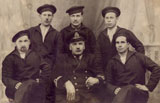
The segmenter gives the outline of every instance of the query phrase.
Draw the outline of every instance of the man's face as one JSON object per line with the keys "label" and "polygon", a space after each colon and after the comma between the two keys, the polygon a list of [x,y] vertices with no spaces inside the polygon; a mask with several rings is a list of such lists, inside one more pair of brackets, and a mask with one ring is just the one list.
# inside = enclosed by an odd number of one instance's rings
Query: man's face
{"label": "man's face", "polygon": [[70,43],[69,48],[71,50],[73,55],[81,55],[85,49],[85,42],[83,41],[78,41],[76,42]]}
{"label": "man's face", "polygon": [[106,13],[106,14],[104,18],[107,28],[111,28],[115,27],[117,23],[118,17],[115,16],[117,15],[113,12],[110,12]]}
{"label": "man's face", "polygon": [[40,16],[41,20],[41,24],[45,26],[49,26],[51,24],[53,17],[53,13],[50,11],[45,11],[41,13]]}
{"label": "man's face", "polygon": [[81,12],[79,13],[75,13],[70,15],[70,20],[72,25],[74,26],[78,26],[82,23],[83,19],[83,16]]}
{"label": "man's face", "polygon": [[25,35],[20,37],[15,41],[17,42],[15,42],[17,50],[21,52],[27,52],[29,49],[30,44],[30,40],[29,40],[28,36]]}
{"label": "man's face", "polygon": [[129,43],[127,41],[125,36],[119,36],[118,38],[117,36],[116,43],[116,48],[119,54],[120,53],[124,53],[128,51],[129,47]]}

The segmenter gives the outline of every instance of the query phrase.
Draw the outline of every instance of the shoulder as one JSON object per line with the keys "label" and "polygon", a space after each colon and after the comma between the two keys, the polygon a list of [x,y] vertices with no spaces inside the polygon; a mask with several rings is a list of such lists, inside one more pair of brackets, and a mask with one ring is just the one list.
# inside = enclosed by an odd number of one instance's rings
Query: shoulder
{"label": "shoulder", "polygon": [[15,58],[13,52],[15,51],[13,51],[10,53],[4,58],[3,63],[6,62],[13,61]]}
{"label": "shoulder", "polygon": [[87,29],[85,30],[93,31],[91,29],[83,24],[82,27],[82,29]]}
{"label": "shoulder", "polygon": [[33,26],[28,29],[30,31],[34,30],[40,27],[38,26],[40,25],[35,25],[37,26]]}
{"label": "shoulder", "polygon": [[118,32],[119,32],[132,33],[133,34],[131,30],[125,28],[119,27],[118,28]]}
{"label": "shoulder", "polygon": [[64,32],[65,31],[70,30],[70,25],[67,26],[60,30],[60,32]]}
{"label": "shoulder", "polygon": [[143,54],[139,52],[135,52],[135,55],[137,59],[142,60],[143,60],[144,62],[145,58],[149,58]]}
{"label": "shoulder", "polygon": [[89,59],[93,59],[97,57],[93,54],[89,53],[88,53],[83,55],[85,56],[84,57]]}
{"label": "shoulder", "polygon": [[57,31],[53,26],[51,26],[51,30],[56,33],[59,33],[58,29]]}
{"label": "shoulder", "polygon": [[107,28],[103,29],[105,30],[100,31],[98,37],[101,38],[99,37],[104,37],[104,34],[108,33],[107,32]]}
{"label": "shoulder", "polygon": [[82,31],[87,32],[89,34],[93,34],[93,31],[88,27],[84,25],[82,25],[81,30]]}

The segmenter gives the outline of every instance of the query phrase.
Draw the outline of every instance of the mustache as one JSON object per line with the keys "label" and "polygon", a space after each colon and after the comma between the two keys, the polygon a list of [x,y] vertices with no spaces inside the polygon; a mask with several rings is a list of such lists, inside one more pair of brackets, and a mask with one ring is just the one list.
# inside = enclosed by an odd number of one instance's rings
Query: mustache
{"label": "mustache", "polygon": [[49,22],[48,18],[46,21],[45,19],[45,22]]}
{"label": "mustache", "polygon": [[78,23],[78,21],[76,20],[74,20],[73,23]]}
{"label": "mustache", "polygon": [[81,50],[80,49],[76,49],[76,52],[81,52]]}
{"label": "mustache", "polygon": [[20,49],[21,52],[26,52],[27,51],[27,47],[26,46],[22,46]]}
{"label": "mustache", "polygon": [[23,48],[23,49],[27,47],[25,46],[20,47]]}

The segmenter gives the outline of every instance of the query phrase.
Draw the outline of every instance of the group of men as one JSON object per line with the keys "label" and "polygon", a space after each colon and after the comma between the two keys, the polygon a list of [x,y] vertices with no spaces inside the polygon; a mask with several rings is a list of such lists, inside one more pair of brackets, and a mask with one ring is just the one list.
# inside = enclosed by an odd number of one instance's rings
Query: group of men
{"label": "group of men", "polygon": [[[102,14],[107,28],[101,32],[96,40],[94,33],[87,27],[83,23],[83,12],[84,6],[75,6],[70,8],[65,12],[69,14],[70,20],[70,25],[66,27],[59,32],[50,25],[56,11],[56,6],[49,4],[41,5],[37,10],[41,19],[41,23],[37,26],[19,32],[13,36],[12,40],[15,44],[15,50],[8,55],[7,55],[2,64],[2,81],[6,87],[6,95],[11,103],[17,103],[147,103],[148,97],[149,97],[148,92],[153,90],[156,86],[160,78],[160,67],[150,59],[144,55],[144,46],[136,37],[132,32],[124,28],[119,27],[117,24],[118,19],[121,13],[117,7],[107,7],[102,10]],[[148,83],[145,82],[145,73],[147,69],[152,72]],[[130,44],[134,47],[136,51],[130,51],[129,48]]]}

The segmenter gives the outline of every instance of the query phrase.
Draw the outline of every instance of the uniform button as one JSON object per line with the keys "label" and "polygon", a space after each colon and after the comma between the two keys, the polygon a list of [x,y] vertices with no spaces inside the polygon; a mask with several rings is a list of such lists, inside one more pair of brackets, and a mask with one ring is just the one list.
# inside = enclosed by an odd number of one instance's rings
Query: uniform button
{"label": "uniform button", "polygon": [[75,71],[72,72],[75,73]]}
{"label": "uniform button", "polygon": [[73,79],[77,79],[77,77],[73,77]]}
{"label": "uniform button", "polygon": [[79,83],[74,83],[76,85]]}
{"label": "uniform button", "polygon": [[88,79],[87,75],[85,78],[86,79]]}
{"label": "uniform button", "polygon": [[76,91],[79,91],[79,89],[76,89]]}
{"label": "uniform button", "polygon": [[84,72],[87,73],[87,70]]}

